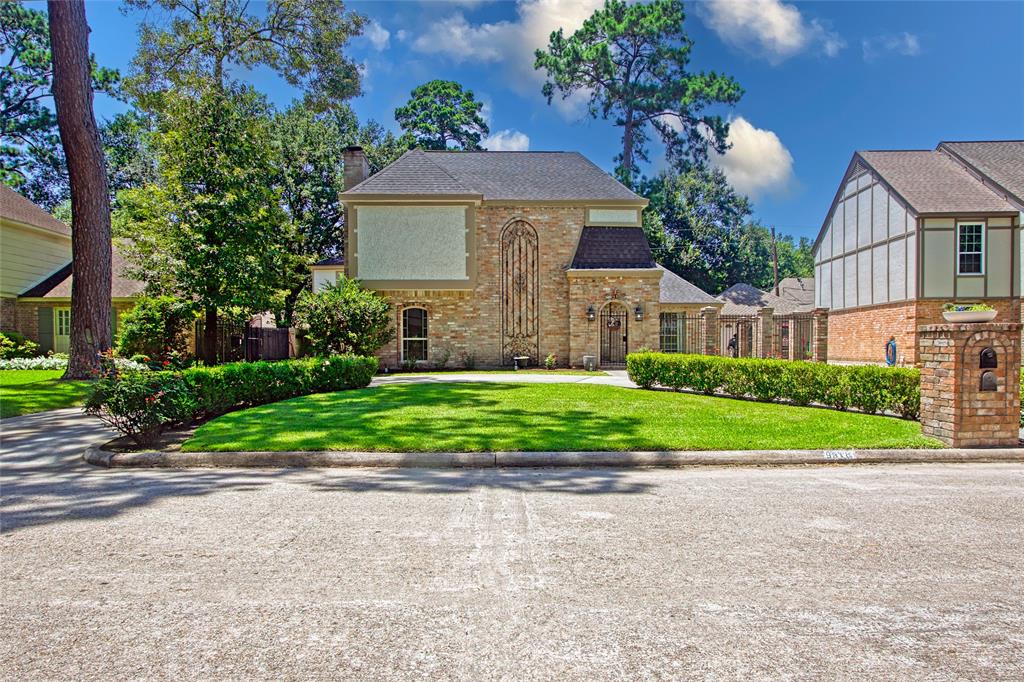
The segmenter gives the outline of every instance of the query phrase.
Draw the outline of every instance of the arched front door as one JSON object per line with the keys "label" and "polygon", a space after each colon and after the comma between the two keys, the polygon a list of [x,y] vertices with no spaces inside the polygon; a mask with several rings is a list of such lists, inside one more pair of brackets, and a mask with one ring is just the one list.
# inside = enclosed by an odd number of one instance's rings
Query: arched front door
{"label": "arched front door", "polygon": [[600,363],[605,366],[624,365],[628,346],[628,309],[620,303],[611,302],[602,309],[600,320],[600,331],[601,335],[600,350]]}

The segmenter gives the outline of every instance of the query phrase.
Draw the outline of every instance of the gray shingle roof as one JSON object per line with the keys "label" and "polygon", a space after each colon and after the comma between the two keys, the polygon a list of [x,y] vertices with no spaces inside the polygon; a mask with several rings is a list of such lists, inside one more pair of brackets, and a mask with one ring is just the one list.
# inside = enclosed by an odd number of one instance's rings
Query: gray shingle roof
{"label": "gray shingle roof", "polygon": [[632,202],[644,200],[577,152],[493,152],[425,151],[416,149],[410,151],[382,170],[341,195],[352,199],[361,195],[479,195],[485,200],[521,200],[540,201],[607,200]]}
{"label": "gray shingle roof", "polygon": [[717,299],[726,303],[720,311],[721,315],[756,315],[760,309],[770,307],[776,315],[788,315],[801,312],[809,312],[813,307],[813,303],[809,305],[803,305],[774,294],[760,290],[750,284],[740,283],[727,288]]}
{"label": "gray shingle roof", "polygon": [[584,227],[577,248],[571,267],[575,269],[598,269],[607,268],[611,269],[654,268],[655,266],[650,248],[642,229],[638,227]]}
{"label": "gray shingle roof", "polygon": [[69,227],[55,218],[45,210],[6,185],[0,185],[0,217],[39,228],[64,236],[70,237],[71,231]]}
{"label": "gray shingle roof", "polygon": [[[813,306],[814,300],[814,278],[788,277],[779,281],[779,296],[786,300],[799,305],[809,306]],[[774,293],[770,289],[768,293]]]}
{"label": "gray shingle roof", "polygon": [[659,264],[657,267],[663,272],[660,282],[660,303],[685,304],[710,304],[719,303],[717,299],[690,282]]}
{"label": "gray shingle roof", "polygon": [[945,142],[939,144],[939,149],[949,151],[1013,195],[1019,203],[1024,203],[1024,140],[1006,140],[1000,141]]}
{"label": "gray shingle roof", "polygon": [[898,193],[904,198],[917,214],[980,212],[1016,212],[1015,208],[1004,199],[991,190],[945,153],[927,150],[909,151],[862,151],[857,154]]}

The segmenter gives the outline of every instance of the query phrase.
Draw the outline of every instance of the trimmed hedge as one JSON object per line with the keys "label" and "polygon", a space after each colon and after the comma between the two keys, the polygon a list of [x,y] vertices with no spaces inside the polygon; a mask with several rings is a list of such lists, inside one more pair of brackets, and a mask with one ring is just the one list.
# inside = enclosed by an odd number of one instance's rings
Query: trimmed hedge
{"label": "trimmed hedge", "polygon": [[159,371],[142,373],[113,371],[97,380],[86,400],[85,409],[142,446],[152,444],[166,428],[181,423],[214,417],[235,409],[254,406],[314,393],[331,392],[368,386],[378,368],[377,358],[346,355],[323,358],[310,358],[272,362],[241,362],[209,367],[199,366],[177,372]]}
{"label": "trimmed hedge", "polygon": [[763,402],[784,401],[799,405],[820,404],[839,409],[853,408],[871,414],[882,412],[896,413],[906,418],[916,419],[920,409],[920,373],[917,369],[870,366],[841,366],[810,362],[763,359],[741,359],[713,356],[640,352],[627,355],[627,368],[630,378],[644,389],[657,385],[674,389],[689,389],[710,395],[723,394],[734,397],[749,397]]}

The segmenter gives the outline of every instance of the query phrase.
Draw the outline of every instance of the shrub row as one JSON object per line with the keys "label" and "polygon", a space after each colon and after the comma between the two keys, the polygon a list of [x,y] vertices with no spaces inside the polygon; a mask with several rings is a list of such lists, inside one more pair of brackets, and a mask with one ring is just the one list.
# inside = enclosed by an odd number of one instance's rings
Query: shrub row
{"label": "shrub row", "polygon": [[86,400],[85,409],[142,446],[151,445],[167,427],[200,419],[210,418],[235,409],[270,403],[302,395],[364,387],[370,383],[379,366],[376,358],[344,355],[325,358],[311,358],[273,362],[240,362],[211,367],[193,367],[177,372],[168,371],[134,372],[109,371],[96,382]]}
{"label": "shrub row", "polygon": [[687,389],[709,394],[723,394],[735,397],[749,397],[761,401],[784,401],[799,405],[819,404],[839,409],[855,408],[867,413],[891,412],[909,418],[917,418],[920,408],[920,373],[917,369],[870,366],[842,366],[810,362],[762,359],[740,359],[712,356],[641,352],[627,355],[627,368],[630,378],[642,387],[649,388],[657,385],[674,389]]}

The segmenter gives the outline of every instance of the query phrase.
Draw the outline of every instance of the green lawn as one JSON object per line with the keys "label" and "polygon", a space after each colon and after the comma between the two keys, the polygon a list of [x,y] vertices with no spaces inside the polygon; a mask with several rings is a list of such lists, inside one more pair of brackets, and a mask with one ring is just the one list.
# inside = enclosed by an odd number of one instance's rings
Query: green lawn
{"label": "green lawn", "polygon": [[225,415],[203,425],[183,447],[187,451],[284,450],[429,451],[566,451],[611,450],[801,449],[867,447],[938,447],[938,442],[922,437],[918,423],[892,418],[658,391],[645,391],[600,385],[554,384],[451,383],[447,384],[403,384],[303,397]]}
{"label": "green lawn", "polygon": [[64,370],[0,370],[0,418],[4,418],[53,409],[75,406],[82,404],[90,383],[86,381],[59,381],[59,377],[63,375]]}
{"label": "green lawn", "polygon": [[[549,370],[541,368],[528,368],[519,370],[509,369],[494,369],[472,370],[461,369],[453,370],[431,370],[407,372],[395,372],[390,374],[401,376],[432,375],[481,374],[513,374],[517,373],[530,374],[573,375],[607,376],[607,372],[599,370],[591,371],[580,369],[557,369]],[[378,376],[388,376],[383,373]]]}

